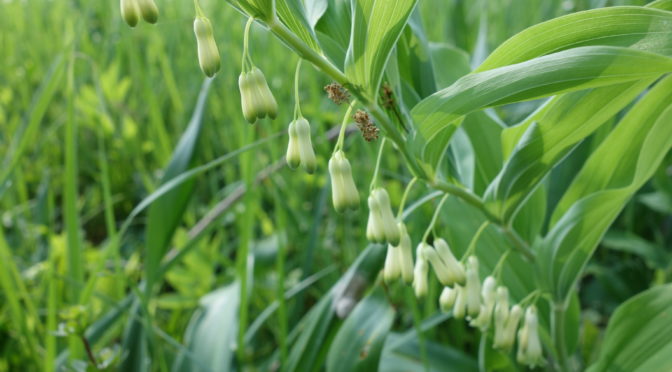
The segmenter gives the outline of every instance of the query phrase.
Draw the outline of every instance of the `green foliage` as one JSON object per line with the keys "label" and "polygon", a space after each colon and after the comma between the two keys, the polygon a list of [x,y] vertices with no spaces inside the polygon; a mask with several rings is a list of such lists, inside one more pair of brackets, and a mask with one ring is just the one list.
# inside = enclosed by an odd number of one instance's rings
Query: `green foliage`
{"label": "green foliage", "polygon": [[[665,371],[672,369],[669,309],[672,304],[672,24],[672,0],[563,1],[327,0],[251,0],[160,2],[156,25],[122,17],[119,2],[30,2],[9,0],[0,3],[0,155],[0,370],[243,371],[422,371],[523,370],[516,354],[525,336],[522,330],[511,353],[493,347],[497,324],[478,329],[438,308],[443,287],[433,274],[437,261],[415,272],[429,271],[425,297],[416,298],[411,284],[383,278],[382,272],[400,264],[392,246],[367,242],[367,191],[390,196],[380,228],[394,236],[397,219],[405,225],[414,247],[444,239],[460,264],[477,259],[479,269],[465,288],[478,288],[487,275],[508,291],[507,302],[525,307],[536,305],[544,363],[538,370]],[[241,111],[238,77],[250,54],[276,106],[249,125]],[[194,16],[210,19],[219,71],[203,81],[192,25]],[[347,160],[348,195],[356,196],[340,214],[333,211],[328,166],[332,153]],[[304,153],[315,153],[306,172],[285,168],[288,125],[301,115],[309,122],[298,135]],[[413,255],[414,263],[441,257],[429,248]],[[260,106],[256,84],[242,106]],[[134,1],[123,1],[123,12],[133,12]],[[342,95],[332,102],[323,91]]]}

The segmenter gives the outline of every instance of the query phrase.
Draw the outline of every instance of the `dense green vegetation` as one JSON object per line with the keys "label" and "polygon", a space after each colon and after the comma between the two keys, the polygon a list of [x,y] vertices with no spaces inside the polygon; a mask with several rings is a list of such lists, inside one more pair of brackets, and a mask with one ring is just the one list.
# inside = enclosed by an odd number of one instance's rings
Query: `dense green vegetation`
{"label": "dense green vegetation", "polygon": [[[416,247],[423,241],[437,247],[442,237],[462,264],[473,254],[479,266],[463,265],[481,281],[491,274],[525,310],[537,305],[543,357],[536,369],[672,371],[672,286],[672,142],[672,1],[573,1],[351,0],[275,0],[279,18],[288,28],[274,28],[264,0],[200,1],[200,16],[210,19],[222,64],[212,80],[201,72],[193,26],[196,11],[191,1],[157,1],[160,16],[156,25],[140,22],[132,29],[121,18],[118,1],[46,0],[0,1],[0,371],[120,370],[125,371],[315,371],[416,371],[525,370],[516,349],[493,348],[493,326],[483,332],[457,316],[457,308],[438,306],[444,286],[430,265],[426,294],[418,297],[417,266],[415,284],[383,279],[387,245],[368,242],[368,191],[386,189],[394,215],[403,217],[417,265]],[[250,27],[249,56],[263,73],[278,106],[277,118],[248,123],[242,112],[239,89],[246,11],[258,18]],[[285,165],[288,124],[295,118],[296,96],[310,126],[317,167],[312,174]],[[336,145],[346,153],[360,198],[358,210],[334,211],[329,161]],[[339,73],[350,92],[353,111],[330,100],[324,89]],[[360,132],[351,115],[358,109],[369,113],[380,138]],[[304,58],[295,82],[299,50]],[[608,6],[597,13],[576,13]],[[345,137],[338,140],[342,121]]]}

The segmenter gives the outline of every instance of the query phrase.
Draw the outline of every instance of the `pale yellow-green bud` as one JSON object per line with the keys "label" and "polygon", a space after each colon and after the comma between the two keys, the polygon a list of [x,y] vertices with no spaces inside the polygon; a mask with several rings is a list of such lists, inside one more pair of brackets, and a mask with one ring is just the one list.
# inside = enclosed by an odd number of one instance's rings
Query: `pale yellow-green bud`
{"label": "pale yellow-green bud", "polygon": [[439,299],[439,303],[441,311],[446,312],[450,311],[453,307],[455,303],[457,293],[455,289],[448,287],[444,287],[442,291]]}
{"label": "pale yellow-green bud", "polygon": [[243,113],[245,120],[252,124],[256,121],[257,117],[256,106],[254,102],[253,102],[255,98],[252,93],[251,81],[247,73],[244,72],[240,74],[238,82],[239,82],[239,87],[241,98],[241,105]]}
{"label": "pale yellow-green bud", "polygon": [[459,319],[463,319],[465,316],[467,305],[467,294],[465,288],[457,284],[453,287],[456,292],[456,296],[455,303],[453,309],[453,314],[454,318]]}
{"label": "pale yellow-green bud", "polygon": [[546,362],[543,357],[543,352],[538,332],[538,319],[536,307],[532,306],[526,310],[524,324],[518,333],[518,348],[517,359],[519,363],[533,367],[542,365]]}
{"label": "pale yellow-green bud", "polygon": [[397,225],[397,222],[392,211],[390,199],[387,191],[383,188],[377,188],[372,191],[372,196],[378,200],[380,219],[386,242],[393,245],[399,244],[400,238],[400,232]]}
{"label": "pale yellow-green bud", "polygon": [[413,280],[413,286],[415,293],[416,297],[423,297],[427,294],[428,286],[428,271],[429,267],[426,259],[423,255],[422,250],[422,242],[416,250],[416,260],[414,269]]}
{"label": "pale yellow-green bud", "polygon": [[496,280],[491,276],[487,276],[483,283],[481,295],[482,299],[481,308],[478,317],[471,322],[470,325],[478,328],[483,331],[489,328],[496,301]]}
{"label": "pale yellow-green bud", "polygon": [[293,169],[297,168],[300,164],[301,160],[298,140],[298,136],[296,132],[296,122],[292,121],[289,125],[288,130],[288,144],[286,156],[286,161],[289,167]]}
{"label": "pale yellow-green bud", "polygon": [[332,181],[332,193],[333,205],[337,212],[343,212],[348,209],[355,210],[359,207],[359,195],[353,178],[350,164],[343,152],[340,150],[333,154],[329,162],[329,170]]}
{"label": "pale yellow-green bud", "polygon": [[511,349],[514,343],[516,335],[517,328],[522,314],[522,308],[518,305],[514,305],[511,309],[509,314],[507,318],[499,339],[495,338],[495,342],[492,346],[507,352]]}
{"label": "pale yellow-green bud", "polygon": [[197,40],[198,58],[200,67],[204,74],[209,77],[213,77],[217,73],[220,68],[220,55],[214,37],[212,26],[208,18],[198,16],[194,21],[194,31]]}
{"label": "pale yellow-green bud", "polygon": [[369,215],[368,217],[366,234],[367,238],[370,242],[379,243],[385,242],[385,232],[382,226],[382,223],[380,215],[380,205],[378,199],[374,197],[373,192],[368,198]]}
{"label": "pale yellow-green bud", "polygon": [[496,303],[494,313],[495,332],[493,345],[497,345],[501,344],[503,339],[504,331],[509,314],[509,310],[508,291],[506,287],[501,286],[497,288],[496,299]]}
{"label": "pale yellow-green bud", "polygon": [[479,314],[481,306],[481,284],[478,272],[478,260],[476,256],[469,256],[466,273],[467,311],[469,317],[474,318]]}
{"label": "pale yellow-green bud", "polygon": [[412,245],[411,241],[410,236],[407,231],[405,224],[402,222],[398,222],[398,227],[400,231],[401,237],[399,245],[397,247],[400,251],[400,267],[402,279],[407,283],[411,283],[413,280],[413,268]]}
{"label": "pale yellow-green bud", "polygon": [[393,247],[392,245],[388,245],[386,258],[384,266],[384,279],[388,284],[397,279],[398,279],[401,274],[401,249],[397,247]]}
{"label": "pale yellow-green bud", "polygon": [[296,120],[295,128],[298,140],[298,145],[301,164],[302,168],[308,173],[311,174],[315,171],[317,165],[311,139],[311,131],[309,123],[305,118],[302,117]]}
{"label": "pale yellow-green bud", "polygon": [[158,8],[153,0],[137,0],[138,7],[143,18],[147,22],[153,24],[157,22],[159,13]]}
{"label": "pale yellow-green bud", "polygon": [[466,274],[464,268],[455,257],[452,252],[445,240],[439,238],[434,241],[434,246],[439,256],[445,265],[451,276],[454,282],[464,286],[466,279]]}
{"label": "pale yellow-green bud", "polygon": [[446,286],[450,286],[455,283],[455,279],[452,274],[447,268],[445,264],[441,259],[435,249],[430,245],[426,243],[422,243],[422,252],[429,262],[434,270],[434,272],[442,285]]}
{"label": "pale yellow-green bud", "polygon": [[135,27],[139,20],[140,14],[136,0],[120,0],[120,8],[122,17],[127,24],[131,27]]}
{"label": "pale yellow-green bud", "polygon": [[258,99],[257,101],[259,105],[257,117],[263,118],[267,115],[273,120],[277,115],[277,104],[274,97],[271,92],[264,75],[262,71],[256,67],[253,67],[249,74],[251,78],[254,93]]}

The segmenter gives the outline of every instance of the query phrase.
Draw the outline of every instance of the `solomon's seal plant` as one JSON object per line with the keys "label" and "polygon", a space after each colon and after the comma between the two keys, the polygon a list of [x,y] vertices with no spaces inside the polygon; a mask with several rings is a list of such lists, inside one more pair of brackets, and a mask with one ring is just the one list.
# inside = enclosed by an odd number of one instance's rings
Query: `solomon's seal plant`
{"label": "solomon's seal plant", "polygon": [[[333,336],[347,331],[348,318],[368,301],[359,301],[371,285],[392,299],[397,291],[408,291],[411,301],[425,301],[426,314],[464,320],[479,334],[479,361],[484,371],[488,352],[498,352],[516,370],[515,362],[529,367],[548,366],[564,372],[581,363],[566,330],[580,327],[572,310],[579,311],[579,282],[601,239],[635,193],[653,176],[666,185],[665,157],[672,147],[672,48],[672,6],[668,0],[658,0],[645,7],[614,7],[570,14],[526,29],[502,44],[487,57],[461,61],[466,53],[452,46],[429,43],[421,24],[413,15],[419,0],[359,0],[331,2],[268,0],[228,0],[248,20],[244,30],[241,70],[238,80],[243,118],[250,123],[282,114],[263,73],[251,60],[249,44],[250,27],[256,22],[333,82],[323,88],[334,104],[348,103],[328,165],[332,202],[336,212],[356,211],[361,203],[357,183],[367,182],[352,169],[372,167],[366,228],[361,213],[339,215],[339,224],[351,222],[368,241],[377,259],[372,272],[382,272],[383,281],[350,275],[340,291],[329,292],[297,329],[297,347],[280,361],[301,370],[319,370],[326,354],[335,361],[343,350],[306,349],[309,344],[329,345]],[[318,156],[313,149],[310,125],[299,108],[300,61],[295,72],[295,111],[286,131],[288,138],[285,160],[289,167],[317,173]],[[193,25],[198,45],[198,61],[205,75],[212,78],[221,66],[211,24],[196,2],[197,15]],[[159,14],[153,0],[121,0],[122,18],[133,28],[140,18],[154,24]],[[352,119],[365,140],[348,146],[379,146],[375,164],[349,147],[346,158],[345,136]],[[494,107],[528,101],[534,108],[507,125]],[[241,288],[241,323],[237,343],[240,362],[246,361],[247,292]],[[420,310],[414,311],[415,339],[423,354],[428,352]],[[561,185],[552,176],[560,163],[569,168],[579,163],[571,182]],[[488,49],[489,35],[485,15],[479,30],[479,53]],[[243,251],[237,279],[246,284],[251,258]],[[431,221],[407,217],[429,204],[433,210]],[[395,187],[399,181],[408,182],[395,216],[392,209],[399,195]],[[416,194],[425,193],[405,210],[406,200],[417,182]],[[637,328],[621,317],[612,330]],[[374,357],[401,352],[393,348],[382,353],[381,342]],[[381,171],[390,157],[394,168]],[[393,323],[390,319],[383,332],[386,338]],[[611,366],[603,356],[596,366]],[[345,322],[332,322],[333,312]],[[657,308],[652,300],[641,306]],[[376,303],[373,289],[367,299]],[[381,311],[393,318],[395,310]],[[413,238],[418,244],[413,257]]]}

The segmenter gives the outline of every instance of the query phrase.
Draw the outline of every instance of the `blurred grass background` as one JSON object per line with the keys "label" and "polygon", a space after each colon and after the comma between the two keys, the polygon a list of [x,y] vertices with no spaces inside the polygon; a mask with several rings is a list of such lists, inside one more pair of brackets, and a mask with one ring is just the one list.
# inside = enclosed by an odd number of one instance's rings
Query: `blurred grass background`
{"label": "blurred grass background", "polygon": [[[132,30],[120,19],[118,1],[6,0],[0,3],[0,254],[5,286],[0,294],[0,371],[49,369],[59,351],[74,341],[56,335],[54,326],[68,320],[68,312],[74,312],[78,326],[86,327],[125,297],[143,276],[146,213],[135,219],[119,245],[109,244],[122,222],[140,201],[158,188],[162,173],[191,117],[204,79],[198,65],[192,25],[194,10],[191,1],[159,1],[160,19],[155,27],[143,23]],[[196,178],[195,190],[170,245],[176,252],[188,245],[191,250],[167,272],[159,292],[151,300],[155,324],[161,334],[160,349],[178,352],[189,320],[203,295],[234,281],[236,253],[243,231],[250,231],[255,262],[254,284],[250,299],[250,324],[278,297],[278,280],[289,290],[308,277],[316,282],[287,303],[285,326],[276,316],[269,317],[251,343],[249,360],[268,360],[304,313],[330,288],[366,245],[364,234],[366,212],[338,216],[331,206],[326,164],[333,145],[326,134],[340,122],[344,109],[326,99],[322,87],[330,82],[306,63],[301,77],[301,109],[312,125],[319,170],[312,176],[275,165],[284,155],[286,139],[283,134],[293,112],[293,74],[297,57],[258,25],[252,29],[251,56],[265,74],[280,106],[277,120],[248,125],[242,117],[237,83],[242,49],[242,32],[246,19],[222,1],[202,1],[201,5],[212,22],[222,59],[222,68],[212,83],[203,114],[203,127],[193,165],[205,164],[257,140],[275,136],[242,157],[236,157]],[[478,43],[480,7],[468,1],[421,0],[418,10],[430,41],[456,45],[475,63],[510,36],[531,25],[569,12],[601,6],[627,4],[641,5],[646,1],[555,1],[513,0],[488,2],[486,42]],[[365,143],[356,132],[349,137],[347,147],[361,195],[365,195],[378,146]],[[97,277],[91,300],[83,310],[71,309],[74,294],[84,289],[85,282],[74,282],[68,258],[76,244],[85,278]],[[105,337],[92,346],[97,357],[115,366],[121,354],[122,323],[108,329]],[[392,200],[398,202],[409,177],[396,157],[385,156],[382,175],[391,182],[387,185]],[[412,328],[414,303],[401,293],[393,296],[402,311],[397,329]],[[452,328],[450,342],[459,347],[474,348],[463,325],[456,322],[444,326]],[[420,233],[431,217],[432,205],[424,205],[409,223],[409,231]],[[510,125],[535,107],[523,104],[497,110]],[[261,182],[240,199],[245,174],[255,175],[272,168]],[[630,231],[637,231],[637,205],[626,210]],[[223,205],[227,207],[212,221],[207,213]],[[418,187],[412,195],[412,201],[429,192]],[[637,290],[617,288],[617,299]],[[195,232],[207,225],[208,231],[194,240]],[[278,271],[277,251],[285,258]],[[76,197],[69,201],[65,190],[73,190]]]}

